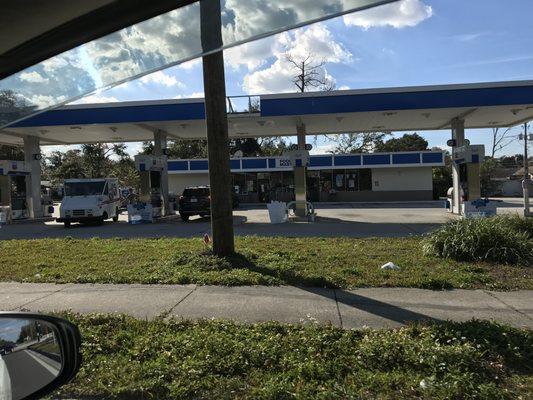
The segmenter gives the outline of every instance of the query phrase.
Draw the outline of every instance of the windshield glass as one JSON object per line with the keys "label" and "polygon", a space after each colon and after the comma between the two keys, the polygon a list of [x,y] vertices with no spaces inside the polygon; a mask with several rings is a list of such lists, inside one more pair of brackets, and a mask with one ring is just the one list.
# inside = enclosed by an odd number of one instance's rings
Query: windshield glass
{"label": "windshield glass", "polygon": [[183,193],[183,196],[188,197],[196,196],[197,197],[202,197],[209,196],[210,192],[209,188],[188,188],[190,189],[185,189]]}
{"label": "windshield glass", "polygon": [[[215,50],[202,48],[200,33],[200,6],[196,2],[121,30],[58,55],[0,81],[0,127],[39,111],[72,101],[93,92],[119,84],[166,67],[179,64]],[[313,22],[391,2],[397,0],[316,0],[312,2],[303,2],[299,0],[238,1],[234,0],[221,0],[221,11],[223,42],[222,48],[228,48]]]}
{"label": "windshield glass", "polygon": [[100,182],[73,182],[65,183],[65,196],[80,196],[101,195],[103,192],[105,184],[105,180]]}

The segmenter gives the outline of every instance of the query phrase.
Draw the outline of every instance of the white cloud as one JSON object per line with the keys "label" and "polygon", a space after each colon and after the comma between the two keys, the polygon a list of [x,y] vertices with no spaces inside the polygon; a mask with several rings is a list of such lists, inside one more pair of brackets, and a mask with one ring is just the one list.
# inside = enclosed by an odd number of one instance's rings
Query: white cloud
{"label": "white cloud", "polygon": [[310,152],[311,155],[325,154],[329,153],[334,150],[335,146],[335,144],[331,143],[333,144],[328,144],[314,145]]}
{"label": "white cloud", "polygon": [[129,142],[131,143],[126,143],[126,150],[129,155],[133,156],[139,154],[143,149],[143,143],[141,142]]}
{"label": "white cloud", "polygon": [[142,83],[145,84],[153,83],[162,85],[167,87],[180,86],[185,86],[180,82],[173,76],[167,74],[163,71],[158,71],[156,72],[142,77],[138,80]]}
{"label": "white cloud", "polygon": [[348,90],[351,88],[347,85],[340,85],[342,86],[338,87],[338,90]]}
{"label": "white cloud", "polygon": [[197,58],[192,60],[191,60],[178,65],[178,69],[179,68],[183,70],[191,70],[195,68],[200,66],[202,60],[201,58]]}
{"label": "white cloud", "polygon": [[69,104],[82,104],[101,103],[107,103],[116,102],[120,101],[116,98],[112,96],[107,96],[97,93],[82,98],[75,101],[75,102]]}
{"label": "white cloud", "polygon": [[35,105],[39,107],[39,109],[50,107],[63,102],[67,100],[66,96],[41,95],[34,95],[29,97],[25,97],[29,103]]}
{"label": "white cloud", "polygon": [[49,81],[49,79],[42,76],[42,75],[35,71],[30,71],[32,72],[22,72],[19,77],[21,81],[25,81],[31,83],[45,83]]}
{"label": "white cloud", "polygon": [[274,49],[279,42],[276,37],[270,37],[256,41],[248,43],[235,47],[229,49],[224,52],[224,62],[234,69],[237,69],[242,66],[245,66],[249,71],[254,70],[262,66],[267,62],[268,58],[272,56]]}
{"label": "white cloud", "polygon": [[45,156],[49,156],[54,152],[56,151],[65,152],[69,150],[79,149],[79,145],[41,145],[41,149],[43,153]]}
{"label": "white cloud", "polygon": [[175,99],[182,99],[199,98],[203,98],[204,96],[204,92],[193,92],[193,93],[186,95],[181,94],[173,97]]}
{"label": "white cloud", "polygon": [[427,5],[421,0],[401,0],[401,1],[358,12],[346,15],[342,19],[347,26],[357,26],[366,29],[374,27],[379,27],[390,26],[396,28],[412,27],[429,18],[433,15],[433,11],[432,7]]}
{"label": "white cloud", "polygon": [[[247,74],[244,78],[243,86],[248,93],[257,94],[295,91],[295,86],[292,80],[296,72],[293,65],[287,60],[286,55],[290,55],[294,60],[299,60],[311,55],[315,63],[321,62],[332,63],[349,62],[352,58],[352,54],[341,44],[337,42],[329,30],[322,24],[316,24],[304,29],[299,29],[291,33],[284,33],[275,37],[276,44],[272,44],[275,61],[267,68]],[[332,78],[324,68],[325,77],[334,82]]]}

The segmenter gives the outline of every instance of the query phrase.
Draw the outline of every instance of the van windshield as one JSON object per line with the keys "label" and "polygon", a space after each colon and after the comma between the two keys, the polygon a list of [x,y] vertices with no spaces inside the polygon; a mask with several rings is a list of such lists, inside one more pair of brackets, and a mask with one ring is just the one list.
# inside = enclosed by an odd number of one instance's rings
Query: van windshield
{"label": "van windshield", "polygon": [[99,182],[73,182],[65,183],[65,196],[78,196],[101,195],[104,189],[105,181]]}

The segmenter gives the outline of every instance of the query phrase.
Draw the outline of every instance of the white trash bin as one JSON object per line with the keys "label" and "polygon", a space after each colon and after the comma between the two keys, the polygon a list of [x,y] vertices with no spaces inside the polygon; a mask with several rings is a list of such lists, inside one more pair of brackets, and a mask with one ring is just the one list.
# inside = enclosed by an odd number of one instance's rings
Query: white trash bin
{"label": "white trash bin", "polygon": [[0,226],[5,225],[9,222],[9,218],[10,208],[8,207],[0,207]]}
{"label": "white trash bin", "polygon": [[271,203],[267,204],[267,208],[269,213],[270,222],[273,224],[283,223],[287,221],[286,208],[286,204],[283,202],[272,201]]}

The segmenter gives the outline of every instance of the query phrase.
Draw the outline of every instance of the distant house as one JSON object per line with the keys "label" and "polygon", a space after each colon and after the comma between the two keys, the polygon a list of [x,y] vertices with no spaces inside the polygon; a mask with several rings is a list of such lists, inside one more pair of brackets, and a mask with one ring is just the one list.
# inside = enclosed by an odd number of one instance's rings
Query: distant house
{"label": "distant house", "polygon": [[[522,182],[524,178],[524,167],[521,167],[510,174],[508,178],[502,181],[501,191],[503,196],[522,196],[523,192],[522,186]],[[529,168],[529,178],[533,180],[533,163],[530,161]],[[530,190],[533,190],[533,185],[531,185]]]}

